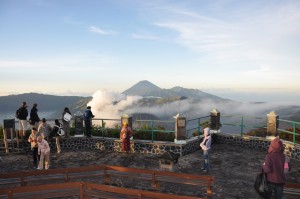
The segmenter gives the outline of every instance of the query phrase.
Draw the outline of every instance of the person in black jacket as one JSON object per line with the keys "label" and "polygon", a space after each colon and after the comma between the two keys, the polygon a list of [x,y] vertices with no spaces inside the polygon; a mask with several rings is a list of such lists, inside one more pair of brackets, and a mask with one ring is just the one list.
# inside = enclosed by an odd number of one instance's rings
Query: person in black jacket
{"label": "person in black jacket", "polygon": [[28,114],[27,105],[25,101],[23,102],[22,102],[21,106],[16,112],[16,116],[19,120],[19,136],[21,136],[23,141],[23,139],[25,139],[27,127],[27,120]]}
{"label": "person in black jacket", "polygon": [[61,135],[59,134],[60,132],[60,128],[62,128],[62,126],[58,119],[55,119],[55,124],[52,129],[52,133],[51,133],[54,138],[55,136],[57,151],[58,154],[62,153],[61,152],[61,148],[60,143]]}
{"label": "person in black jacket", "polygon": [[29,121],[30,119],[30,125],[31,125],[33,129],[34,126],[37,130],[39,125],[40,119],[37,112],[38,112],[37,105],[37,103],[34,103],[32,108],[30,112],[30,116]]}

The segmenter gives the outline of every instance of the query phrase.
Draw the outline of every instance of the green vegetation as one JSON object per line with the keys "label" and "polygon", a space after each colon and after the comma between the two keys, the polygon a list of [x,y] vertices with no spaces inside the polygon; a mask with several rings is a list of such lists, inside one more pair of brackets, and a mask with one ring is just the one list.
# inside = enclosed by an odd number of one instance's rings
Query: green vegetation
{"label": "green vegetation", "polygon": [[[266,137],[267,135],[267,129],[265,128],[256,128],[258,129],[254,129],[246,133],[246,135],[260,137]],[[288,132],[280,132],[279,136],[280,138],[281,139],[286,140],[292,142],[293,142],[293,129],[291,128],[287,128],[289,129],[284,130]],[[296,135],[296,143],[300,143],[300,136],[298,135],[298,136]],[[296,134],[298,134],[300,134],[300,129],[296,128]],[[291,133],[288,133],[289,132]]]}

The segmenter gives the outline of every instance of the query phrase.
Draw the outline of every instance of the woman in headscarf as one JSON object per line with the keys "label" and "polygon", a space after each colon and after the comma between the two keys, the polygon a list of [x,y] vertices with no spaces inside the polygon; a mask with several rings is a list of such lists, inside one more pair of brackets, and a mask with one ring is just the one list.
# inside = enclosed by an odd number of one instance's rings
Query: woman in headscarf
{"label": "woman in headscarf", "polygon": [[209,164],[209,154],[211,146],[211,141],[210,128],[206,127],[203,131],[204,131],[204,137],[202,142],[200,144],[201,149],[202,147],[203,153],[203,165],[201,169],[204,171],[202,172],[208,172],[209,170],[210,165]]}
{"label": "woman in headscarf", "polygon": [[264,172],[267,174],[267,179],[269,194],[269,198],[272,198],[272,193],[274,193],[275,199],[281,199],[283,195],[283,192],[285,181],[284,167],[285,161],[284,149],[283,144],[280,139],[276,137],[271,143],[268,150],[268,154],[266,155],[263,167]]}
{"label": "woman in headscarf", "polygon": [[132,129],[129,127],[127,122],[124,122],[123,125],[122,130],[121,128],[120,138],[122,142],[122,150],[127,153],[129,153],[130,149],[130,139],[133,133]]}

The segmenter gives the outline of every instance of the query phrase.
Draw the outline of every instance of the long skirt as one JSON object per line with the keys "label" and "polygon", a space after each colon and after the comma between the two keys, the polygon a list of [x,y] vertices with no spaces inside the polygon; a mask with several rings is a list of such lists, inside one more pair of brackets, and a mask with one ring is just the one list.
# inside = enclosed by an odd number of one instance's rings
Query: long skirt
{"label": "long skirt", "polygon": [[128,152],[130,151],[130,139],[128,138],[124,139],[122,141],[122,147],[123,151]]}

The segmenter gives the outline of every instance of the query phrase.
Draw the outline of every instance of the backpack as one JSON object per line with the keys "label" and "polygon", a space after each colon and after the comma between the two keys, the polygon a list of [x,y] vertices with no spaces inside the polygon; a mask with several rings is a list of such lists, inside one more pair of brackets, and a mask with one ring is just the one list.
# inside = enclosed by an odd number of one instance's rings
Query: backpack
{"label": "backpack", "polygon": [[65,132],[63,128],[61,127],[63,126],[61,126],[53,125],[58,128],[58,130],[57,134],[60,136],[64,136],[65,134]]}
{"label": "backpack", "polygon": [[15,117],[19,119],[20,114],[21,110],[21,108],[17,109],[15,116]]}
{"label": "backpack", "polygon": [[89,111],[85,111],[84,114],[84,120],[90,120],[90,112]]}

